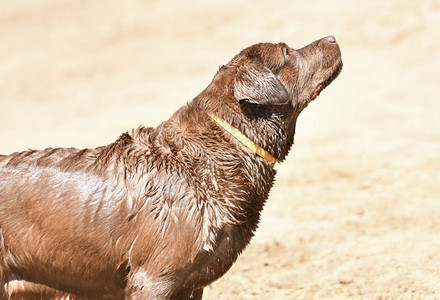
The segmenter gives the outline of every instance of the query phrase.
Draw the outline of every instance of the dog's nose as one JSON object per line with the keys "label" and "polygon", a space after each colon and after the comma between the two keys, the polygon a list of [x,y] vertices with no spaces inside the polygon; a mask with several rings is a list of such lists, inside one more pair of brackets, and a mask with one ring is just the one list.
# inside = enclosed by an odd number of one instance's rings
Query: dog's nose
{"label": "dog's nose", "polygon": [[328,43],[336,43],[336,40],[334,36],[332,35],[330,35],[324,38]]}

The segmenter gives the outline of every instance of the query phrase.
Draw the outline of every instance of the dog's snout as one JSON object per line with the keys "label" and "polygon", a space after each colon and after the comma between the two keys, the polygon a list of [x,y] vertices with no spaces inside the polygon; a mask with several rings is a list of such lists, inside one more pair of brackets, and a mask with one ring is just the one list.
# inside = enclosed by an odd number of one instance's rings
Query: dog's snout
{"label": "dog's snout", "polygon": [[336,39],[335,38],[333,35],[330,35],[326,37],[323,39],[329,43],[336,43]]}

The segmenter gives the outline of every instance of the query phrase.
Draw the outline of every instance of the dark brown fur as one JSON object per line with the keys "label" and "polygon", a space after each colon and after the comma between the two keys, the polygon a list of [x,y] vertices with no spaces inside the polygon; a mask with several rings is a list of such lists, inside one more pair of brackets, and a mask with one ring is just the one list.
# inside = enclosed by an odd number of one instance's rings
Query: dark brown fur
{"label": "dark brown fur", "polygon": [[332,36],[317,41],[302,49],[294,50],[283,43],[277,44],[262,43],[246,48],[218,71],[210,85],[192,101],[181,108],[169,119],[156,128],[139,128],[123,135],[115,143],[94,149],[51,148],[41,151],[27,151],[0,157],[0,293],[5,298],[59,298],[68,296],[72,298],[147,299],[200,299],[204,287],[220,277],[227,271],[249,242],[258,224],[260,214],[274,180],[275,172],[270,163],[252,152],[207,116],[207,112],[216,113],[282,162],[292,146],[297,116],[340,72],[342,65],[339,47]]}

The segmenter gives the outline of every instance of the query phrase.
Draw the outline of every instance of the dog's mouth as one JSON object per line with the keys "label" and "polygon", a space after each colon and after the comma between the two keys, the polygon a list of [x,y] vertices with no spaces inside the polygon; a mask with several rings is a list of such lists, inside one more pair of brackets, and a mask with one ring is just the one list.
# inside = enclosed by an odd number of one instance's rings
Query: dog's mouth
{"label": "dog's mouth", "polygon": [[313,100],[317,98],[323,89],[323,83],[321,83],[316,86],[315,87],[310,94],[309,97],[310,100]]}
{"label": "dog's mouth", "polygon": [[336,63],[334,67],[330,70],[328,78],[321,81],[313,87],[311,93],[310,91],[309,97],[310,101],[311,101],[317,98],[322,91],[323,90],[335,79],[337,78],[340,73],[341,73],[343,64],[341,59],[339,59]]}

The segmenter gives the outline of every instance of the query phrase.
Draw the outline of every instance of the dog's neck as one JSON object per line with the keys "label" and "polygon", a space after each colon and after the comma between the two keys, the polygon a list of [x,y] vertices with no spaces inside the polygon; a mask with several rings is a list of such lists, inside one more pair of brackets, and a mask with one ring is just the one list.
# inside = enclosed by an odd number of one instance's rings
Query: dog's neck
{"label": "dog's neck", "polygon": [[272,164],[272,168],[277,162],[277,159],[273,157],[273,156],[261,147],[253,142],[245,135],[226,121],[219,117],[213,113],[207,113],[215,122],[234,137],[253,152],[261,157],[265,159]]}

